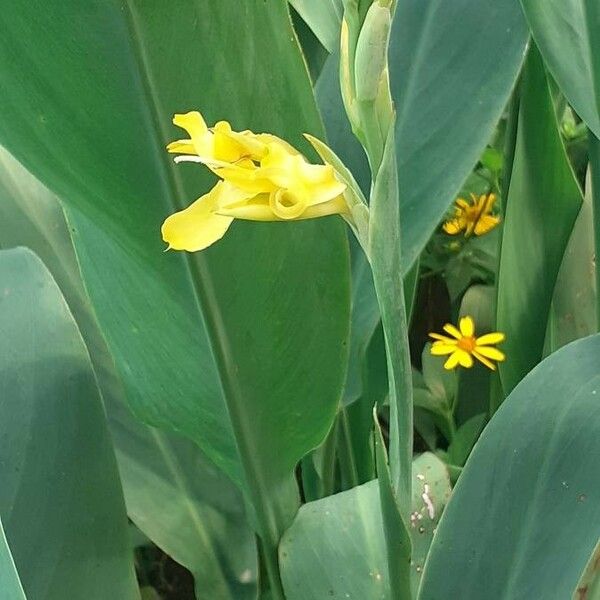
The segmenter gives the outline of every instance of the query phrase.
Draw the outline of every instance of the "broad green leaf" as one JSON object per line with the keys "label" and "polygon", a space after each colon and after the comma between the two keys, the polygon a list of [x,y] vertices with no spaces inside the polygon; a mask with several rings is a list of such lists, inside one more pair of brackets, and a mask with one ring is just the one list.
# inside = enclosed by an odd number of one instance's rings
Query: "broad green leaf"
{"label": "broad green leaf", "polygon": [[413,482],[412,501],[413,511],[411,515],[410,527],[412,543],[411,578],[412,594],[415,598],[422,576],[423,568],[438,524],[451,494],[451,486],[447,466],[433,454],[426,452],[415,459],[412,466]]}
{"label": "broad green leaf", "polygon": [[[59,285],[86,343],[102,393],[109,418],[109,425],[114,443],[129,516],[150,539],[193,573],[206,593],[216,597],[242,597],[251,593],[255,576],[254,542],[241,513],[243,503],[231,482],[223,481],[224,476],[216,473],[192,442],[174,434],[152,428],[137,421],[123,405],[122,391],[116,378],[110,355],[99,330],[82,282],[68,227],[58,199],[4,150],[0,149],[0,247],[28,246],[41,257]],[[235,546],[226,542],[233,536],[240,541]],[[225,582],[232,587],[230,593],[222,589]],[[166,515],[164,509],[165,505],[170,507]]]}
{"label": "broad green leaf", "polygon": [[596,332],[596,289],[594,275],[594,235],[590,177],[586,182],[586,191],[584,200],[566,248],[558,275],[552,302],[551,338],[552,350],[557,349],[567,343]]}
{"label": "broad green leaf", "polygon": [[0,600],[26,600],[26,599],[8,544],[1,521],[0,522]]}
{"label": "broad green leaf", "polygon": [[343,5],[342,0],[289,0],[290,3],[300,15],[311,29],[324,47],[331,53],[337,49],[339,42],[341,23],[343,12]]}
{"label": "broad green leaf", "polygon": [[363,251],[355,241],[351,239],[352,273],[351,284],[352,288],[349,362],[343,400],[346,405],[350,404],[358,400],[363,395],[365,372],[366,352],[380,322],[379,308],[373,282],[373,278],[370,265]]}
{"label": "broad green leaf", "polygon": [[532,45],[521,85],[521,101],[514,163],[505,215],[498,285],[497,329],[506,333],[507,338],[502,347],[508,359],[498,367],[505,395],[541,360],[552,298],[558,273],[567,243],[582,202],[582,195],[569,163],[561,140],[543,63],[536,48]]}
{"label": "broad green leaf", "polygon": [[[600,40],[597,35],[598,18],[597,7],[588,13],[586,5],[595,7],[595,0],[520,0],[533,36],[549,70],[570,103],[596,136],[600,136],[600,74],[598,70],[600,58]],[[590,18],[593,10],[596,10],[596,19]]]}
{"label": "broad green leaf", "polygon": [[190,440],[139,423],[132,419],[126,407],[117,405],[111,407],[109,422],[117,456],[129,518],[168,555],[191,571],[195,579],[198,598],[211,598],[227,600],[255,599],[256,557],[254,536],[245,518],[243,501],[239,492],[226,477],[206,460]]}
{"label": "broad green leaf", "polygon": [[133,557],[127,536],[125,508],[114,455],[96,382],[87,350],[58,287],[39,259],[28,250],[16,249],[0,253],[0,269],[4,292],[0,309],[0,353],[3,357],[2,402],[0,406],[0,480],[0,514],[23,586],[29,598],[60,599],[71,597],[136,599],[139,595],[133,569]]}
{"label": "broad green leaf", "polygon": [[597,542],[600,532],[600,482],[595,461],[582,459],[600,454],[600,336],[596,335],[575,342],[554,353],[537,367],[514,389],[487,426],[468,460],[437,530],[425,568],[419,599],[459,598],[463,600],[500,599],[523,600],[531,598],[558,599],[569,598]]}
{"label": "broad green leaf", "polygon": [[465,463],[471,451],[483,429],[486,422],[487,414],[479,414],[466,421],[455,433],[447,451],[449,461],[453,465],[462,467]]}
{"label": "broad green leaf", "polygon": [[390,47],[390,68],[392,92],[397,112],[396,137],[403,234],[402,244],[403,267],[405,272],[418,256],[484,149],[507,101],[522,63],[528,32],[519,4],[514,0],[431,0],[425,3],[421,0],[406,0],[397,4]]}
{"label": "broad green leaf", "polygon": [[[282,575],[288,600],[310,600],[330,598],[354,598],[362,600],[392,600],[389,590],[385,543],[377,481],[372,481],[347,491],[304,505],[300,510],[292,526],[285,534],[280,547]],[[429,452],[418,457],[413,464],[413,516],[410,528],[414,552],[411,570],[413,585],[417,585],[430,541],[448,498],[450,489],[447,471],[443,463]],[[427,503],[423,498],[422,493],[427,494]],[[433,520],[429,517],[433,509]]]}
{"label": "broad green leaf", "polygon": [[[226,117],[236,127],[276,133],[305,150],[302,131],[321,132],[306,70],[291,30],[286,4],[250,0],[242,10],[237,0],[179,5],[161,2],[69,0],[53,7],[38,0],[26,5],[5,7],[0,17],[0,82],[3,88],[0,141],[65,202],[85,283],[133,411],[148,423],[182,432],[202,446],[208,457],[248,491],[257,506],[267,506],[300,457],[323,439],[333,419],[343,380],[348,317],[348,262],[343,227],[338,218],[291,224],[235,223],[224,240],[200,254],[166,253],[158,232],[163,218],[207,191],[214,180],[196,165],[174,166],[163,145],[180,134],[169,122],[173,113],[200,108],[210,123]],[[262,515],[263,534],[272,516]]]}

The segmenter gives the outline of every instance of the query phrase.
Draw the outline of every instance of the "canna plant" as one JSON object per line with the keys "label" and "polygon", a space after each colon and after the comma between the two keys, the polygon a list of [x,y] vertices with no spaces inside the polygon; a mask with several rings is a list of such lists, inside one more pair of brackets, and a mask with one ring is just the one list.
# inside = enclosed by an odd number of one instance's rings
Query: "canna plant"
{"label": "canna plant", "polygon": [[[307,600],[333,598],[416,600],[457,599],[594,598],[600,585],[594,565],[600,536],[600,353],[597,251],[600,246],[600,103],[600,10],[596,0],[454,0],[311,0],[164,2],[66,0],[59,5],[11,3],[0,14],[0,80],[4,91],[0,108],[0,339],[2,362],[0,442],[0,599],[165,598]],[[167,580],[164,563],[185,566]]]}

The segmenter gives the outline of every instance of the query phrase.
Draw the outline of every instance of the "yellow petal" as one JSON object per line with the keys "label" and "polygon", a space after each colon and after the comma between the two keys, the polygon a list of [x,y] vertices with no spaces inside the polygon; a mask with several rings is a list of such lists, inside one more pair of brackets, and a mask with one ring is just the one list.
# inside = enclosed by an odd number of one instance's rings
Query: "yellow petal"
{"label": "yellow petal", "polygon": [[450,338],[449,337],[434,333],[429,333],[428,336],[435,340],[442,341],[445,343],[450,344],[456,344],[458,340]]}
{"label": "yellow petal", "polygon": [[188,142],[192,144],[195,152],[199,156],[207,160],[213,158],[213,135],[209,130],[201,114],[197,111],[191,111],[184,114],[174,114],[173,123],[177,126],[186,130],[191,138]]}
{"label": "yellow petal", "polygon": [[473,319],[469,316],[465,316],[460,319],[459,325],[462,336],[467,337],[473,337],[475,329]]}
{"label": "yellow petal", "polygon": [[326,202],[322,202],[317,204],[309,205],[305,212],[300,217],[300,219],[308,219],[328,216],[336,214],[345,215],[347,220],[350,212],[348,205],[343,194]]}
{"label": "yellow petal", "polygon": [[269,193],[276,190],[277,186],[266,176],[264,170],[256,166],[252,163],[251,167],[245,163],[240,164],[222,166],[212,169],[214,173],[225,181],[249,193],[257,194],[264,193]]}
{"label": "yellow petal", "polygon": [[487,345],[496,344],[502,342],[505,338],[505,334],[500,332],[492,332],[494,333],[489,333],[477,338],[476,342],[478,346],[479,345]]}
{"label": "yellow petal", "polygon": [[473,360],[471,356],[468,352],[459,349],[457,351],[459,363],[462,366],[466,368],[471,368],[473,365]]}
{"label": "yellow petal", "polygon": [[278,189],[270,194],[269,200],[271,209],[276,216],[285,220],[297,219],[306,209],[308,205],[307,198],[302,194],[296,193],[292,190]]}
{"label": "yellow petal", "polygon": [[443,230],[450,235],[455,235],[459,233],[463,228],[463,223],[458,219],[451,219],[453,220],[446,221],[443,225]]}
{"label": "yellow petal", "polygon": [[315,165],[308,163],[300,154],[290,154],[286,147],[278,143],[273,143],[268,145],[268,151],[261,163],[261,175],[271,180],[277,187],[304,194],[308,198],[310,206],[334,199],[345,191],[346,185],[336,179],[335,172],[331,165]]}
{"label": "yellow petal", "polygon": [[263,222],[269,222],[282,219],[275,218],[268,202],[268,196],[260,195],[267,198],[265,202],[252,202],[234,207],[218,209],[218,214],[231,217],[238,219]]}
{"label": "yellow petal", "polygon": [[173,118],[173,124],[181,128],[185,129],[191,138],[202,136],[208,132],[208,128],[201,114],[197,111],[192,111],[182,114],[175,114]]}
{"label": "yellow petal", "polygon": [[432,355],[445,355],[450,354],[456,351],[456,347],[452,345],[445,344],[441,342],[437,342],[432,345],[430,351]]}
{"label": "yellow petal", "polygon": [[491,211],[496,200],[496,195],[492,193],[490,193],[487,198],[486,208],[486,212],[490,212]]}
{"label": "yellow petal", "polygon": [[[217,213],[241,219],[257,221],[280,221],[289,220],[289,218],[283,218],[274,213],[271,207],[268,194],[259,194],[245,202],[219,207]],[[322,217],[337,214],[344,214],[348,211],[345,199],[341,196],[330,201],[313,206],[309,206],[295,219],[299,220],[303,220]]]}
{"label": "yellow petal", "polygon": [[443,329],[452,336],[456,338],[457,339],[461,339],[462,335],[460,331],[453,325],[448,323],[444,325]]}
{"label": "yellow petal", "polygon": [[226,121],[221,121],[216,123],[213,129],[213,157],[220,161],[234,163],[241,159],[250,155],[250,151],[232,135],[232,130],[230,124]]}
{"label": "yellow petal", "polygon": [[177,140],[172,142],[167,145],[167,151],[170,153],[195,154],[195,149],[193,145],[190,140]]}
{"label": "yellow petal", "polygon": [[472,353],[474,357],[487,367],[492,370],[495,371],[496,369],[495,365],[490,361],[486,358],[484,357],[475,350]]}
{"label": "yellow petal", "polygon": [[[469,207],[469,203],[464,199],[462,198],[458,198],[455,203],[457,207],[458,207],[461,209],[465,209]],[[462,211],[463,210],[459,211],[462,212]]]}
{"label": "yellow petal", "polygon": [[458,365],[459,361],[459,354],[458,352],[454,352],[446,361],[444,364],[444,368],[447,370],[450,370],[454,368]]}
{"label": "yellow petal", "polygon": [[480,236],[486,234],[499,224],[500,218],[496,216],[486,215],[482,215],[478,220],[475,225],[474,230],[475,235]]}
{"label": "yellow petal", "polygon": [[476,347],[476,351],[483,356],[490,359],[498,361],[505,361],[505,354],[496,348],[487,346],[483,346],[477,345]]}
{"label": "yellow petal", "polygon": [[217,206],[222,183],[219,183],[207,194],[197,200],[187,208],[168,217],[163,224],[161,230],[163,240],[169,244],[169,248],[177,250],[186,250],[190,252],[198,251],[206,248],[223,237],[234,218],[215,214],[214,211]]}

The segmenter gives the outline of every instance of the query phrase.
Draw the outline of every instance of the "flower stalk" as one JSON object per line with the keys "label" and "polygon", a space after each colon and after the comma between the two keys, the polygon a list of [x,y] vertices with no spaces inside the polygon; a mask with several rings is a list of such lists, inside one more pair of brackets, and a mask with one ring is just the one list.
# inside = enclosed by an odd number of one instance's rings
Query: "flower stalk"
{"label": "flower stalk", "polygon": [[[390,91],[387,55],[394,4],[388,0],[375,0],[369,7],[362,25],[356,2],[346,1],[341,40],[340,78],[344,104],[354,132],[366,151],[372,175],[372,183],[368,222],[367,239],[361,239],[365,232],[359,232],[359,240],[370,261],[384,331],[389,384],[390,423],[389,476],[379,468],[380,491],[388,552],[388,563],[393,597],[402,600],[410,600],[410,518],[412,489],[413,409],[407,314],[404,298],[400,236],[400,216],[394,129],[394,109]],[[389,511],[389,493],[394,497],[397,511]]]}

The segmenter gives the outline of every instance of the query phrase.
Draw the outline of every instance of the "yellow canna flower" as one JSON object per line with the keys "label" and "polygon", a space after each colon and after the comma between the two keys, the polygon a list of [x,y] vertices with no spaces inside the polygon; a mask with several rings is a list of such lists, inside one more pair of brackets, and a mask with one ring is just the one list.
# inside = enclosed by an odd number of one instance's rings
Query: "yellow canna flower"
{"label": "yellow canna flower", "polygon": [[174,123],[186,129],[191,139],[175,141],[168,145],[168,151],[183,154],[176,158],[176,162],[187,161],[203,163],[222,180],[210,191],[187,208],[166,218],[161,230],[163,238],[171,249],[193,251],[202,250],[222,238],[234,218],[259,221],[280,221],[312,218],[336,214],[348,217],[349,209],[344,195],[347,185],[338,179],[332,165],[312,165],[298,151],[281,139],[269,134],[255,134],[249,131],[234,132],[224,120],[209,129],[199,112],[190,112],[182,115],[175,115]]}
{"label": "yellow canna flower", "polygon": [[444,223],[443,228],[445,232],[451,235],[456,235],[463,231],[466,238],[474,233],[477,237],[487,233],[497,226],[500,221],[499,217],[491,214],[492,209],[496,198],[495,194],[482,195],[478,198],[473,194],[471,194],[471,203],[462,198],[458,198],[455,203],[454,217]]}
{"label": "yellow canna flower", "polygon": [[451,337],[430,332],[429,336],[435,340],[431,347],[431,355],[450,355],[443,366],[449,371],[459,365],[468,368],[473,367],[473,357],[492,370],[496,368],[492,361],[504,361],[506,355],[492,345],[502,342],[505,338],[505,334],[499,332],[489,333],[479,337],[475,337],[475,327],[473,319],[469,315],[460,319],[459,328],[451,324],[444,325],[444,329]]}

